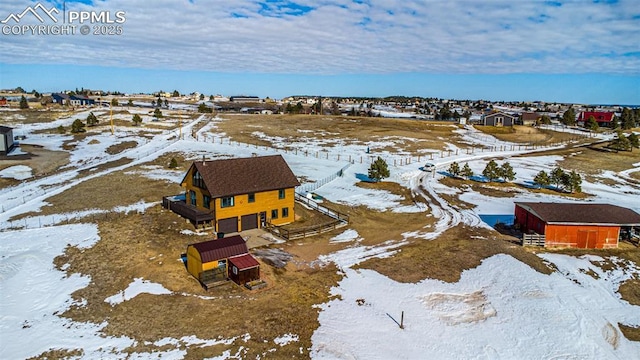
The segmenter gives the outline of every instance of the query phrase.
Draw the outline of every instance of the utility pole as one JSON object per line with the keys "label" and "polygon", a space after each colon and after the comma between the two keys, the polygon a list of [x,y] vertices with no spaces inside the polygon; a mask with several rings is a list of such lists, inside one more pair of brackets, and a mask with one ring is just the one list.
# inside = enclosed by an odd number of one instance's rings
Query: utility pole
{"label": "utility pole", "polygon": [[113,119],[112,102],[110,102],[110,120],[111,132],[113,136],[114,134],[114,130]]}

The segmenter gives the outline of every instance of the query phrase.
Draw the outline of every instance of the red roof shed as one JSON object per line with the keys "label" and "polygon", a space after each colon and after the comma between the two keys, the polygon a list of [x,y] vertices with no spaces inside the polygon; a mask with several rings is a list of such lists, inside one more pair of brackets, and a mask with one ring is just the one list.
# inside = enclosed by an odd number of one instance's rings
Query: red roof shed
{"label": "red roof shed", "polygon": [[545,247],[605,248],[617,248],[621,227],[640,226],[640,215],[632,210],[615,205],[588,203],[541,203],[519,202],[515,204],[515,222],[524,233],[536,233],[545,235]]}

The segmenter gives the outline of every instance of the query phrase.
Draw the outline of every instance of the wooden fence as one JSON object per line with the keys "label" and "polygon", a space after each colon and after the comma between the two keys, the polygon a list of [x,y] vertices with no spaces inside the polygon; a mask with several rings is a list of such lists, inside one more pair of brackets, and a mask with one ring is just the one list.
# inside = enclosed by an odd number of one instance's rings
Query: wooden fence
{"label": "wooden fence", "polygon": [[540,246],[544,247],[545,245],[545,235],[537,234],[523,234],[522,243],[523,246]]}
{"label": "wooden fence", "polygon": [[298,228],[289,229],[271,224],[272,223],[267,222],[265,229],[271,233],[286,240],[292,240],[317,235],[337,229],[348,225],[350,220],[348,215],[321,205],[314,201],[296,193],[295,196],[296,201],[324,215],[331,217],[333,221],[321,224]]}

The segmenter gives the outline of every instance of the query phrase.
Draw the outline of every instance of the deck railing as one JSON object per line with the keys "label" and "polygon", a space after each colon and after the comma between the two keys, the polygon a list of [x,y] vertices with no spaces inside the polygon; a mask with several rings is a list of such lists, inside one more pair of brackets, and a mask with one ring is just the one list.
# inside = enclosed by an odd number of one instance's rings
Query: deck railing
{"label": "deck railing", "polygon": [[544,247],[545,245],[545,235],[537,234],[523,234],[522,245],[525,246],[540,246]]}

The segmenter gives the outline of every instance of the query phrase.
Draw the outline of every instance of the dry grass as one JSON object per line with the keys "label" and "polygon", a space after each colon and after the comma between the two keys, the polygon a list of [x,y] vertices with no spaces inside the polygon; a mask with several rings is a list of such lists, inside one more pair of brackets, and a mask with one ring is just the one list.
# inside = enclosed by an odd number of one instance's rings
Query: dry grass
{"label": "dry grass", "polygon": [[23,124],[46,123],[51,122],[55,120],[73,115],[73,111],[69,109],[30,109],[7,113],[2,112],[0,118],[0,124],[10,123],[15,123],[19,118],[19,122]]}
{"label": "dry grass", "polygon": [[131,149],[137,147],[137,142],[135,141],[127,141],[119,143],[110,146],[106,149],[106,153],[113,155],[117,154],[128,149]]}
{"label": "dry grass", "polygon": [[640,327],[637,327],[625,325],[621,323],[617,323],[622,333],[628,340],[640,342]]}
{"label": "dry grass", "polygon": [[552,130],[541,129],[529,126],[514,125],[513,127],[476,126],[475,128],[487,134],[489,134],[503,141],[541,145],[546,144],[550,144],[583,139],[584,137],[569,133],[552,131]]}
{"label": "dry grass", "polygon": [[[548,268],[542,259],[531,253],[522,247],[503,240],[496,239],[497,233],[490,230],[458,226],[448,230],[435,240],[428,241],[415,238],[409,245],[402,247],[402,251],[390,258],[380,259],[371,259],[360,264],[358,268],[365,268],[372,269],[400,282],[413,283],[428,278],[437,279],[448,282],[455,282],[459,281],[462,271],[477,267],[485,259],[496,254],[508,254],[530,266],[541,273],[549,274],[553,271]],[[475,239],[471,237],[483,237],[484,239]]]}
{"label": "dry grass", "polygon": [[[113,336],[128,336],[138,340],[137,346],[130,348],[130,352],[160,350],[155,346],[142,343],[168,337],[178,338],[193,335],[203,339],[240,337],[245,334],[252,334],[248,342],[238,340],[233,345],[208,348],[190,347],[186,358],[200,358],[218,355],[226,348],[235,353],[241,345],[247,348],[246,358],[254,358],[273,348],[277,348],[277,358],[308,358],[307,349],[301,354],[299,348],[310,349],[311,335],[318,325],[317,318],[318,310],[313,305],[328,301],[329,288],[340,279],[334,267],[298,270],[293,265],[279,270],[262,263],[261,269],[262,277],[270,284],[266,290],[251,292],[231,283],[205,292],[187,272],[179,257],[189,243],[202,240],[179,234],[180,229],[187,225],[178,220],[174,214],[155,206],[144,214],[135,214],[119,220],[99,223],[101,241],[91,248],[81,251],[71,247],[56,260],[56,265],[70,264],[68,271],[90,274],[92,281],[89,286],[74,293],[74,299],[86,299],[87,305],[83,307],[73,307],[63,315],[76,321],[109,322],[103,333]],[[111,307],[104,299],[118,293],[128,285],[136,276],[162,284],[175,294],[160,296],[143,294],[121,304]],[[299,334],[300,341],[281,347],[273,343],[273,339],[287,333]],[[197,296],[214,297],[207,300]]]}
{"label": "dry grass", "polygon": [[[17,165],[22,165],[29,166],[32,170],[33,177],[38,177],[47,176],[56,173],[62,167],[69,163],[69,153],[62,151],[51,151],[38,146],[30,145],[21,145],[21,150],[32,155],[29,159],[19,160],[3,160],[0,164],[0,170]],[[2,188],[18,184],[21,181],[13,179],[6,179],[0,178],[0,188]]]}
{"label": "dry grass", "polygon": [[355,185],[362,188],[369,189],[382,190],[387,191],[395,195],[399,195],[404,199],[399,202],[402,205],[414,205],[417,203],[423,203],[426,201],[422,197],[417,194],[413,194],[409,188],[401,186],[400,184],[393,182],[386,182],[382,181],[377,183],[363,182],[357,182]]}
{"label": "dry grass", "polygon": [[456,144],[461,138],[452,131],[457,129],[456,125],[412,120],[358,117],[300,115],[252,115],[226,116],[222,115],[226,120],[217,124],[219,130],[225,133],[235,141],[264,146],[272,146],[271,142],[252,134],[254,132],[262,132],[268,136],[284,138],[286,142],[304,142],[306,138],[313,138],[327,142],[328,146],[338,146],[342,144],[363,144],[384,140],[394,139],[394,148],[389,148],[382,146],[378,148],[373,144],[371,150],[400,150],[415,153],[426,148],[435,149],[445,149],[445,141]]}
{"label": "dry grass", "polygon": [[181,189],[179,185],[150,179],[139,175],[127,174],[123,171],[119,171],[82,182],[68,190],[47,199],[51,206],[44,206],[39,213],[24,213],[14,219],[30,216],[41,215],[46,215],[94,209],[110,210],[117,206],[126,206],[140,201],[149,202],[160,201],[163,195],[178,193]]}

